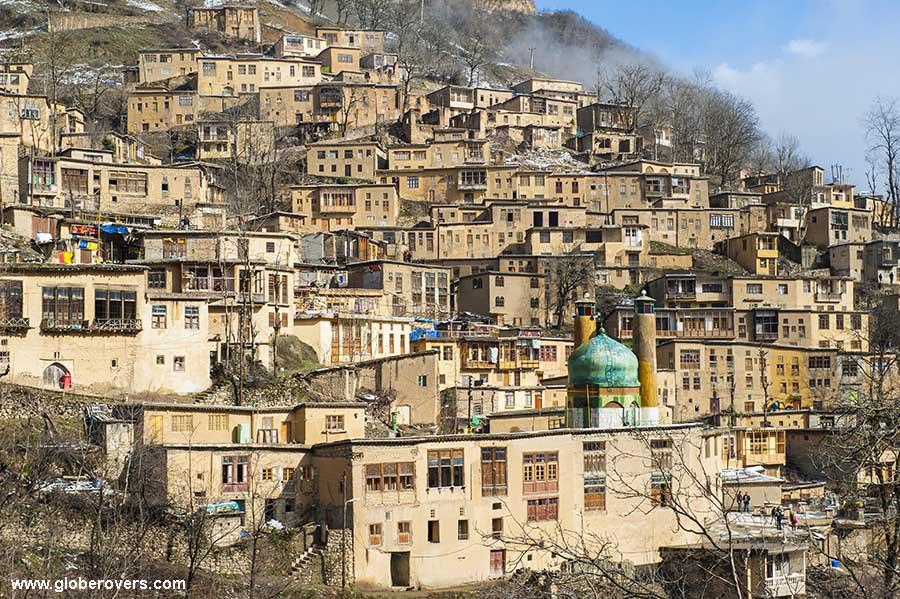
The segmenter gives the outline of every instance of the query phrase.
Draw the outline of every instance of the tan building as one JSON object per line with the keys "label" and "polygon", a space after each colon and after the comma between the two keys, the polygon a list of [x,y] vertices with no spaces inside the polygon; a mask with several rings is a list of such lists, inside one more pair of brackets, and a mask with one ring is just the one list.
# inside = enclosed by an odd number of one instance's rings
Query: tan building
{"label": "tan building", "polygon": [[9,265],[4,269],[0,289],[3,299],[1,359],[8,365],[10,382],[56,389],[73,389],[97,393],[193,393],[209,387],[209,321],[206,301],[181,297],[155,297],[147,287],[145,267],[118,265],[86,265],[72,266],[35,264],[31,265]]}
{"label": "tan building", "polygon": [[345,71],[358,72],[361,70],[360,61],[362,55],[360,49],[355,47],[335,46],[329,45],[319,53],[315,60],[322,65],[322,72],[331,75],[337,75]]}
{"label": "tan building", "polygon": [[325,311],[320,313],[305,313],[297,312],[292,333],[299,339],[314,349],[319,363],[325,366],[356,363],[360,361],[391,357],[409,353],[410,349],[409,338],[413,323],[413,318]]}
{"label": "tan building", "polygon": [[20,95],[24,95],[28,93],[28,86],[33,73],[33,64],[29,63],[0,63],[0,90],[13,94]]}
{"label": "tan building", "polygon": [[[613,465],[633,485],[652,487],[650,441],[621,428],[605,431],[574,432],[569,430],[456,437],[425,437],[384,440],[356,440],[313,449],[321,459],[320,501],[327,521],[338,523],[345,498],[335,491],[339,480],[353,481],[349,497],[356,500],[349,516],[354,533],[352,552],[356,583],[380,587],[406,587],[437,588],[504,577],[515,563],[530,569],[560,568],[559,561],[548,551],[532,548],[521,550],[503,540],[538,534],[552,536],[569,530],[575,539],[589,539],[588,531],[614,531],[615,556],[638,566],[657,562],[659,545],[694,538],[678,529],[672,510],[616,491],[618,486],[604,471]],[[714,433],[706,440],[698,427],[659,427],[647,431],[647,437],[657,440],[653,452],[671,452],[674,445],[711,443],[710,458],[692,458],[688,468],[716,472],[720,469],[720,442]],[[451,551],[466,568],[433,568],[433,560]],[[399,472],[399,485],[390,481],[395,469]],[[693,507],[701,514],[706,508],[699,503]],[[534,463],[549,465],[534,470]],[[441,470],[446,460],[446,476]],[[690,456],[703,456],[699,450]]]}
{"label": "tan building", "polygon": [[245,93],[255,93],[266,87],[293,86],[305,86],[314,85],[322,81],[322,68],[320,64],[300,58],[279,58],[260,55],[237,55],[235,56],[202,56],[198,58],[197,77],[197,89],[200,96],[233,96]]}
{"label": "tan building", "polygon": [[376,180],[376,171],[386,165],[386,154],[376,142],[331,142],[325,141],[310,144],[307,156],[307,174],[329,177],[349,177],[360,179]]}
{"label": "tan building", "polygon": [[678,339],[663,341],[658,348],[659,367],[674,370],[674,387],[667,396],[675,421],[687,421],[732,410],[739,413],[762,412],[766,403],[772,409],[828,409],[838,397],[840,386],[856,383],[855,376],[844,376],[843,359],[835,349],[802,348],[782,345],[708,340],[702,341]]}
{"label": "tan building", "polygon": [[374,52],[383,53],[385,50],[385,32],[378,30],[362,30],[346,29],[338,27],[329,27],[324,26],[315,28],[316,37],[325,40],[329,46],[337,46],[358,48],[365,54]]}
{"label": "tan building", "polygon": [[128,98],[127,132],[131,134],[166,131],[173,128],[194,124],[202,113],[220,113],[237,106],[248,100],[248,96],[241,97],[227,96],[201,96],[197,91],[196,74],[137,85]]}
{"label": "tan building", "polygon": [[199,121],[197,125],[198,135],[197,156],[198,160],[226,160],[235,159],[244,164],[266,164],[276,160],[275,126],[271,121],[241,120],[236,122],[226,121]]}
{"label": "tan building", "polygon": [[79,134],[84,132],[84,114],[76,108],[68,108],[60,104],[51,104],[45,96],[7,93],[1,93],[0,98],[0,131],[4,134],[13,134],[18,136],[20,145],[50,153],[56,151],[60,146],[60,139],[67,134]]}
{"label": "tan building", "polygon": [[780,234],[773,232],[758,232],[731,238],[720,242],[716,246],[718,252],[734,261],[752,274],[764,276],[774,276],[778,274],[779,245]]}
{"label": "tan building", "polygon": [[536,274],[487,271],[459,278],[456,284],[456,310],[487,316],[499,325],[530,326],[547,326],[550,319],[545,300],[544,276]]}
{"label": "tan building", "polygon": [[272,347],[274,335],[291,333],[295,310],[293,298],[295,251],[295,237],[289,234],[264,232],[168,231],[143,232],[144,259],[136,262],[147,267],[147,288],[159,296],[192,297],[205,299],[209,304],[209,333],[213,341],[208,353],[209,360],[224,362],[229,359],[229,352],[242,345],[264,366],[271,368],[273,363]]}
{"label": "tan building", "polygon": [[511,90],[448,85],[429,93],[426,97],[430,107],[438,109],[449,109],[451,114],[470,112],[476,109],[484,109],[506,101],[512,98],[515,93]]}
{"label": "tan building", "polygon": [[184,76],[198,71],[198,60],[202,55],[201,49],[196,47],[188,47],[185,48],[143,49],[138,52],[138,82],[142,83],[158,81],[178,76]]}
{"label": "tan building", "polygon": [[321,51],[327,47],[328,43],[324,38],[293,33],[283,33],[274,46],[274,54],[278,57],[285,57],[296,56],[309,58],[313,58],[319,55]]}
{"label": "tan building", "polygon": [[[223,201],[223,190],[215,184],[213,170],[195,163],[166,165],[122,164],[114,163],[110,155],[93,151],[84,152],[70,148],[56,157],[31,157],[26,155],[19,160],[20,203],[33,206],[68,208],[86,211],[156,213],[174,218],[192,214],[199,204],[217,204]],[[102,157],[102,161],[91,158],[93,154]]]}
{"label": "tan building", "polygon": [[809,210],[806,215],[806,230],[803,242],[821,247],[829,247],[842,243],[866,243],[872,239],[872,214],[868,210],[851,208],[824,207]]}
{"label": "tan building", "polygon": [[308,230],[330,231],[349,228],[395,226],[401,210],[395,189],[392,185],[366,184],[353,184],[333,185],[320,184],[295,186],[290,187],[293,212],[306,217]]}
{"label": "tan building", "polygon": [[227,4],[209,8],[205,7],[193,7],[188,10],[188,29],[209,33],[217,33],[227,37],[237,38],[257,43],[261,42],[261,26],[258,8],[244,5],[231,5]]}
{"label": "tan building", "polygon": [[465,139],[432,140],[424,144],[413,144],[398,146],[388,146],[387,151],[388,164],[390,170],[402,170],[451,167],[469,165],[485,165],[490,158],[490,151],[489,142],[484,139]]}
{"label": "tan building", "polygon": [[381,260],[348,264],[348,286],[357,288],[380,289],[392,294],[395,313],[402,307],[404,315],[430,315],[435,318],[445,317],[450,314],[450,270],[442,267],[415,263]]}

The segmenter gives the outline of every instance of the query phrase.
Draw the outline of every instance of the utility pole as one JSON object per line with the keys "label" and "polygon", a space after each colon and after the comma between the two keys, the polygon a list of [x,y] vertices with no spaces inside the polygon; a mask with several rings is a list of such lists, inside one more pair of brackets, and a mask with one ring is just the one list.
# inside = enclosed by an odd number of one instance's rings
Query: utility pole
{"label": "utility pole", "polygon": [[346,527],[347,505],[347,476],[345,471],[342,477],[342,500],[343,502],[341,535],[342,533],[341,546],[341,588],[346,589]]}
{"label": "utility pole", "polygon": [[468,402],[466,432],[471,432],[472,402],[472,394],[473,380],[470,375],[468,385]]}
{"label": "utility pole", "polygon": [[424,23],[425,0],[421,0],[420,3],[420,23]]}

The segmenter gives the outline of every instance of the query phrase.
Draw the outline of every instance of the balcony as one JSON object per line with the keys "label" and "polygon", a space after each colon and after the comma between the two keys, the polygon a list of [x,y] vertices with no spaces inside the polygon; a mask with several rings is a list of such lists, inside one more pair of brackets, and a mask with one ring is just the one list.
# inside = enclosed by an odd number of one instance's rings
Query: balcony
{"label": "balcony", "polygon": [[832,303],[841,302],[843,294],[839,292],[817,291],[815,296],[817,302],[823,302]]}
{"label": "balcony", "polygon": [[461,181],[458,185],[458,189],[464,191],[487,190],[487,182],[463,182]]}
{"label": "balcony", "polygon": [[672,299],[695,300],[696,298],[696,290],[678,290],[668,289],[666,293],[667,297]]}
{"label": "balcony", "polygon": [[15,333],[27,331],[31,328],[29,318],[8,318],[4,319],[0,319],[0,331],[8,333]]}
{"label": "balcony", "polygon": [[773,342],[777,340],[779,335],[777,331],[773,331],[755,330],[755,341],[760,342]]}
{"label": "balcony", "polygon": [[101,333],[139,333],[142,329],[142,323],[141,319],[127,318],[117,318],[115,319],[110,318],[106,319],[95,319],[92,324],[91,331]]}
{"label": "balcony", "polygon": [[477,359],[473,359],[468,357],[464,357],[462,361],[462,367],[465,369],[492,369],[496,366],[494,363],[487,360]]}
{"label": "balcony", "polygon": [[786,576],[777,576],[765,579],[766,596],[775,597],[791,597],[804,596],[806,587],[806,578],[804,574],[800,573],[793,573]]}
{"label": "balcony", "polygon": [[41,332],[56,333],[80,333],[89,331],[89,324],[87,320],[75,321],[59,321],[52,319],[42,319],[40,326]]}
{"label": "balcony", "polygon": [[483,154],[479,154],[475,155],[466,155],[464,161],[467,164],[484,164],[485,160]]}

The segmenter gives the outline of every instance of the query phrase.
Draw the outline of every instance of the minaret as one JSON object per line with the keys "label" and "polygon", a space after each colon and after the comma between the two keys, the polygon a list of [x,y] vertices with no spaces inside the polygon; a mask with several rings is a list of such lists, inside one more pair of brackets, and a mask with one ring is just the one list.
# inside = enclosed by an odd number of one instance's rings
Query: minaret
{"label": "minaret", "polygon": [[583,299],[575,301],[576,313],[574,323],[574,344],[573,349],[590,340],[596,331],[596,322],[594,318],[595,305],[592,299],[586,295]]}
{"label": "minaret", "polygon": [[641,410],[642,414],[641,420],[643,424],[659,424],[659,413],[657,393],[656,325],[655,306],[655,300],[646,295],[646,291],[642,291],[640,296],[634,299],[634,317],[632,327],[632,349],[638,360],[638,379],[640,383]]}

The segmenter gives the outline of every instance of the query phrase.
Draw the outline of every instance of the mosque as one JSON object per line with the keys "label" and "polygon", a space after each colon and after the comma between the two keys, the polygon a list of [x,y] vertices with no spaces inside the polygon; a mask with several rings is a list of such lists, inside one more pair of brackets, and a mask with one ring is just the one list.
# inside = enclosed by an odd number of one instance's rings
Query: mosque
{"label": "mosque", "polygon": [[568,376],[566,406],[566,425],[570,428],[613,428],[627,426],[649,426],[661,424],[657,397],[655,301],[644,293],[634,299],[633,350],[606,335],[602,327],[597,327],[594,301],[587,298],[577,301],[574,331],[574,349],[568,360]]}

